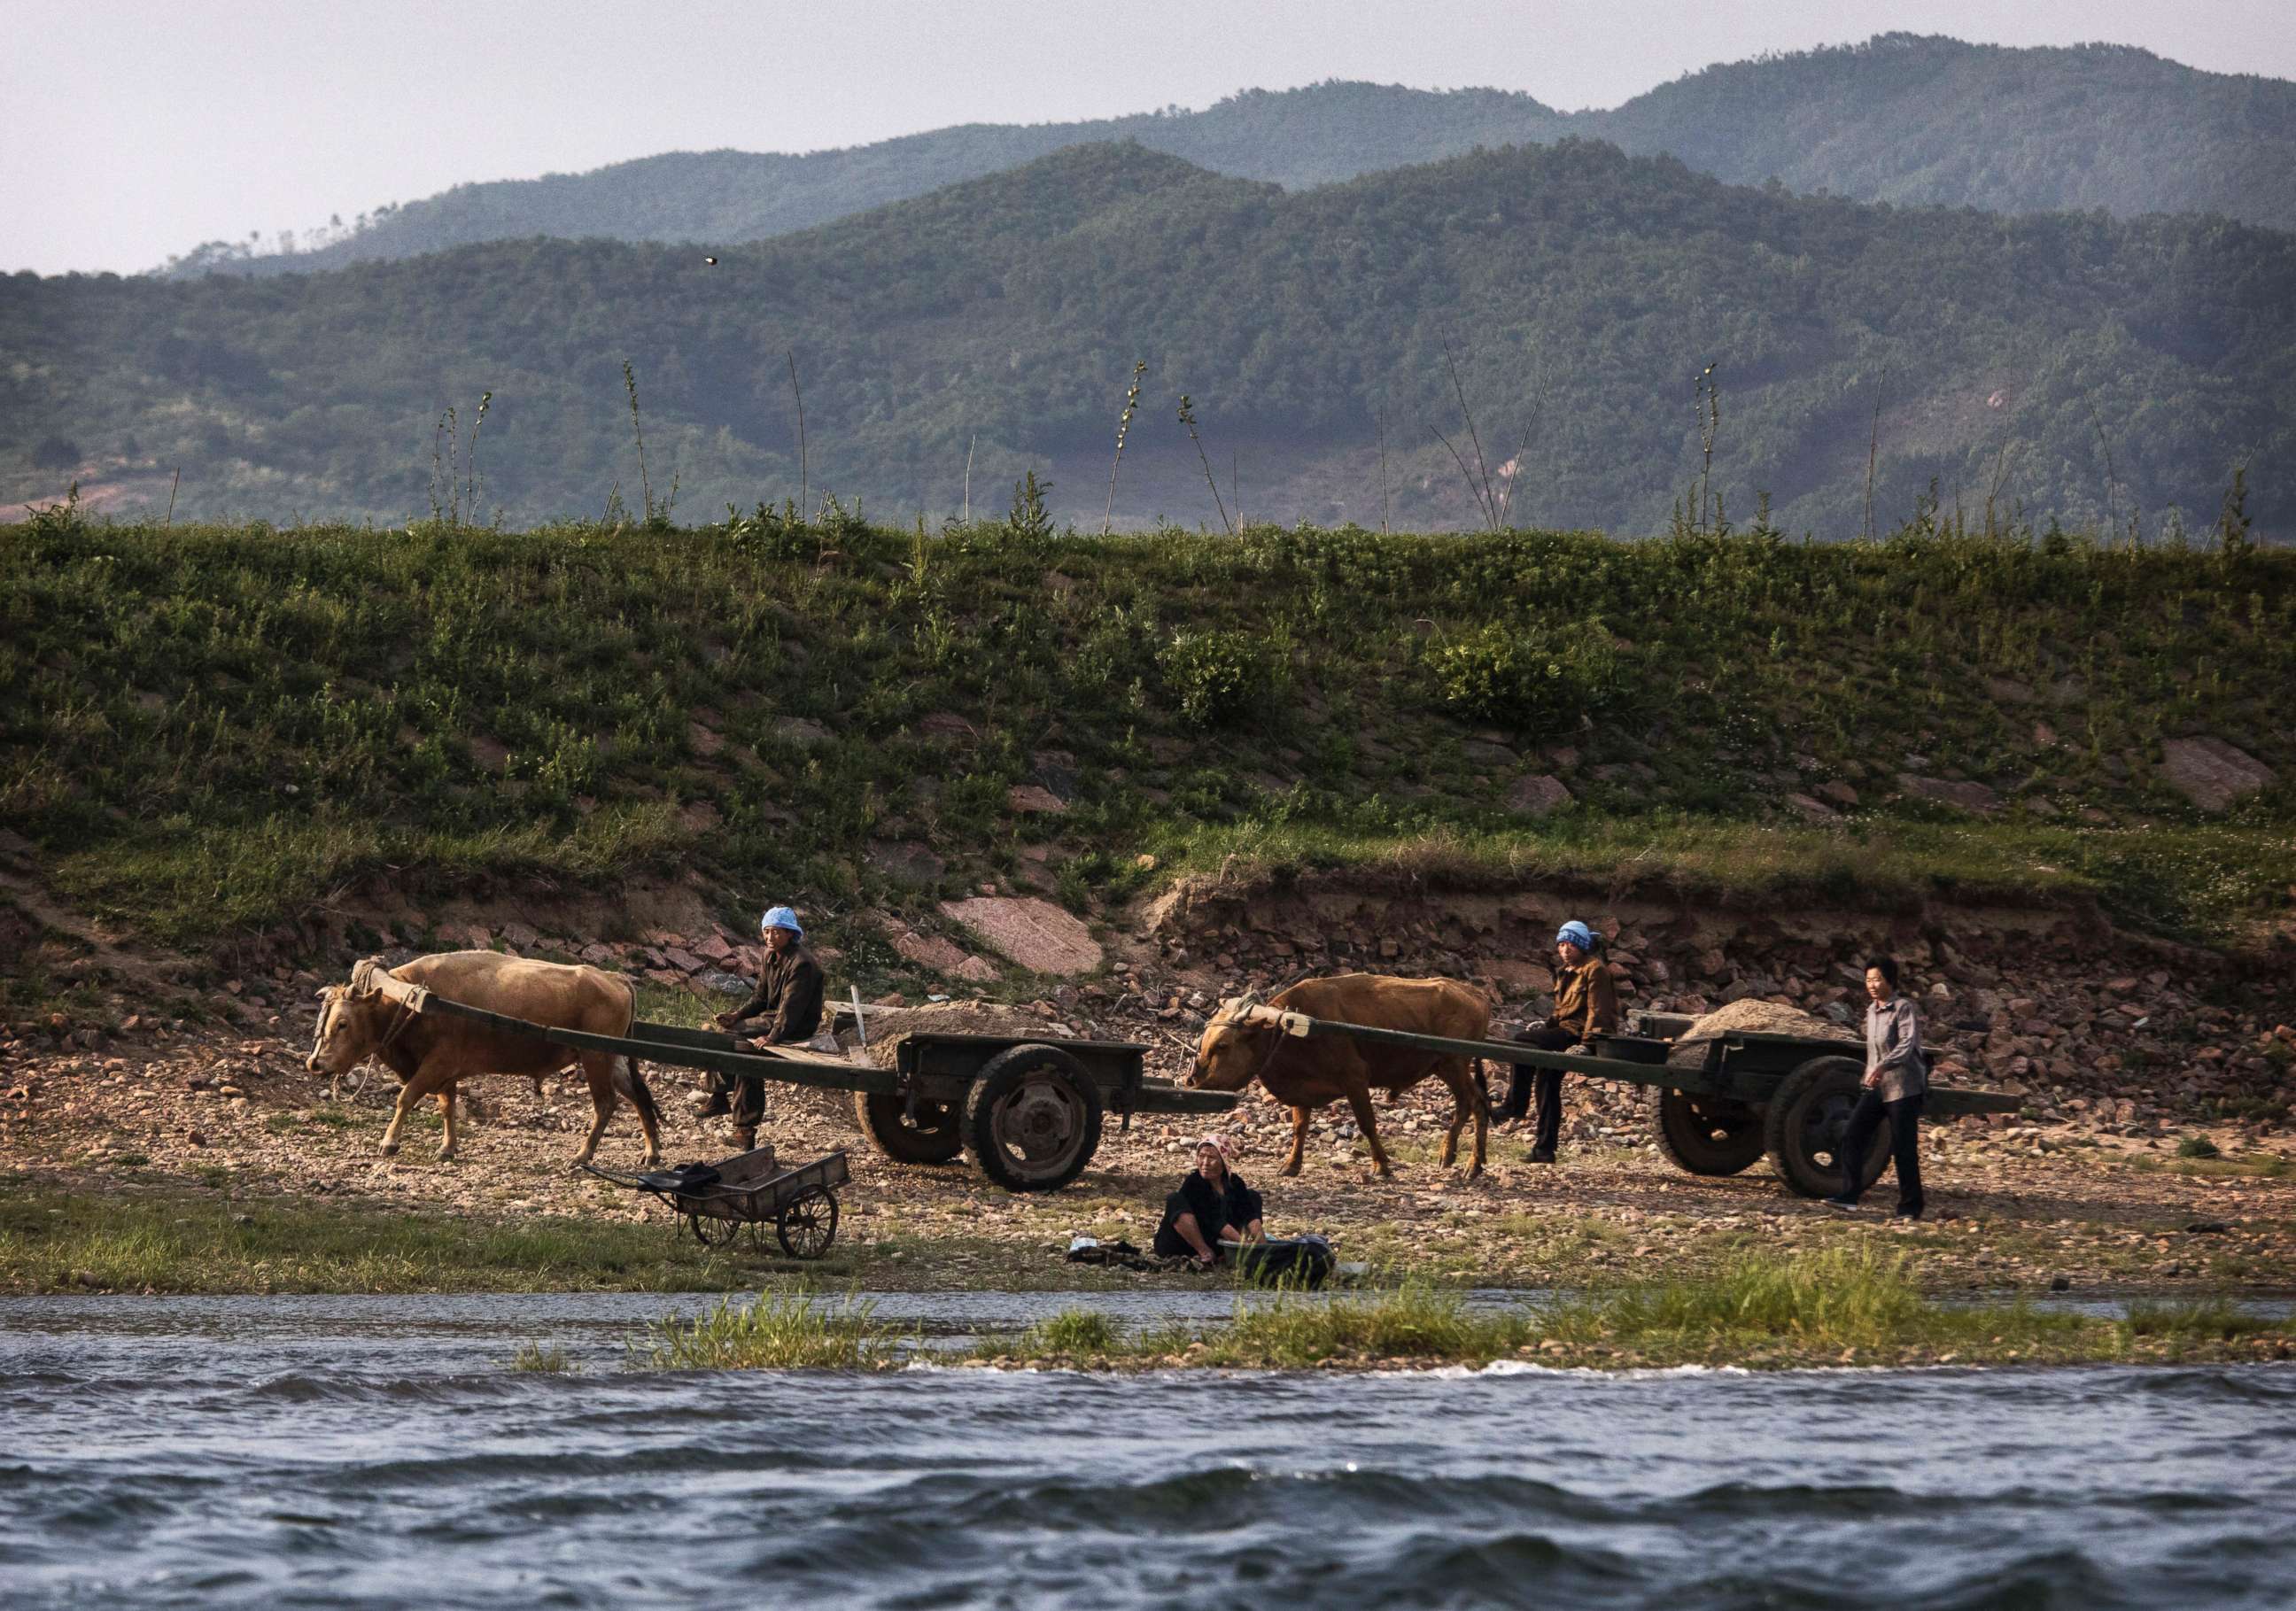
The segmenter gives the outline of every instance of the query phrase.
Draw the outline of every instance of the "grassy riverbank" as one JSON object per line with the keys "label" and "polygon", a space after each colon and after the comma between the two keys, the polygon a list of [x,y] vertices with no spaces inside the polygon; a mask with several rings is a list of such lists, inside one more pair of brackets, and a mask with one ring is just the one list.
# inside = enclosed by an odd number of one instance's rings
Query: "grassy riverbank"
{"label": "grassy riverbank", "polygon": [[[1280,1369],[1478,1366],[1507,1360],[1604,1369],[1695,1363],[1772,1368],[1815,1364],[1980,1363],[2283,1357],[2296,1342],[2296,1322],[2245,1320],[2227,1293],[2136,1298],[2125,1321],[2046,1311],[2025,1300],[1942,1300],[1922,1279],[1932,1255],[1923,1242],[1821,1220],[1820,1235],[1789,1250],[1717,1243],[1711,1259],[1662,1260],[1636,1275],[1566,1259],[1541,1277],[1577,1296],[1534,1306],[1470,1307],[1461,1286],[1390,1278],[1378,1263],[1368,1288],[1330,1295],[1242,1296],[1227,1322],[1132,1331],[1087,1303],[966,1356],[975,1362],[1112,1370],[1212,1367]],[[667,1223],[549,1215],[505,1220],[393,1207],[168,1190],[74,1191],[0,1182],[0,1292],[216,1293],[556,1291],[742,1292],[692,1321],[660,1322],[633,1346],[636,1362],[661,1368],[890,1368],[909,1359],[914,1340],[858,1304],[821,1293],[926,1288],[983,1291],[1200,1288],[1203,1277],[1147,1277],[1058,1262],[1037,1246],[910,1233],[841,1242],[831,1258],[809,1265],[748,1250],[707,1251]],[[523,1369],[553,1369],[539,1354]]]}
{"label": "grassy riverbank", "polygon": [[2296,1344],[2296,1321],[2254,1320],[2224,1299],[2132,1304],[2126,1319],[2110,1320],[2038,1308],[2027,1302],[1941,1304],[1921,1293],[1906,1256],[1867,1250],[1782,1255],[1751,1254],[1708,1275],[1635,1280],[1539,1305],[1477,1309],[1460,1293],[1414,1284],[1359,1297],[1286,1295],[1269,1304],[1239,1303],[1229,1324],[1207,1329],[1175,1326],[1128,1334],[1089,1308],[1073,1309],[980,1354],[991,1363],[1121,1370],[1199,1366],[1257,1369],[1479,1367],[1516,1359],[1553,1366],[1615,1369],[1701,1364],[1774,1369],[1823,1364],[2011,1363],[2177,1360],[2197,1357],[2286,1357]]}
{"label": "grassy riverbank", "polygon": [[[1919,1291],[1904,1255],[1867,1252],[1748,1256],[1710,1275],[1636,1280],[1539,1304],[1472,1307],[1464,1293],[1414,1284],[1357,1293],[1240,1296],[1228,1321],[1210,1325],[1175,1322],[1135,1331],[1092,1307],[1077,1307],[963,1355],[965,1362],[1013,1368],[1128,1370],[1197,1368],[1260,1370],[1482,1368],[1513,1360],[1560,1368],[1630,1369],[1693,1365],[1775,1369],[1832,1365],[2174,1362],[2202,1359],[2288,1359],[2296,1350],[2296,1321],[2254,1318],[2225,1299],[2136,1303],[2111,1320],[2019,1303],[1939,1304]],[[660,1321],[633,1351],[633,1363],[655,1369],[893,1369],[918,1357],[916,1340],[876,1318],[872,1305],[785,1291],[746,1306],[727,1303],[693,1321]]]}
{"label": "grassy riverbank", "polygon": [[[1094,539],[984,524],[939,536],[783,520],[767,511],[695,530],[118,527],[52,516],[0,531],[0,805],[54,896],[150,941],[203,950],[291,920],[373,878],[411,897],[494,879],[592,888],[700,868],[718,888],[798,890],[840,907],[917,912],[1050,846],[1048,887],[1077,908],[1137,893],[1144,849],[1168,863],[1436,858],[1741,894],[1808,888],[1886,904],[1947,887],[2095,897],[2139,926],[2220,938],[2296,881],[2288,834],[2296,750],[2276,711],[2296,675],[2296,555],[2232,544],[2130,552],[2061,535],[1975,537],[1923,519],[1888,541],[1815,546],[1762,534],[1622,542],[1583,533],[1423,537],[1331,530]],[[2225,740],[2279,770],[2280,782],[2216,822],[2171,787],[2163,744],[2189,733]],[[881,941],[831,924],[858,971],[892,963]]]}

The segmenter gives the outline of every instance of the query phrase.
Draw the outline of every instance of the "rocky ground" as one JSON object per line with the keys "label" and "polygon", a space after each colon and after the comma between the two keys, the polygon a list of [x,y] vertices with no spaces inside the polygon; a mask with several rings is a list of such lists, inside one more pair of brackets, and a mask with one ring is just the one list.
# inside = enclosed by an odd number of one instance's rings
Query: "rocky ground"
{"label": "rocky ground", "polygon": [[[1728,1000],[1765,999],[1849,1022],[1867,952],[1887,947],[1905,960],[1947,1083],[1984,1084],[2024,1097],[2023,1111],[1931,1125],[1926,1133],[1932,1219],[1916,1229],[1849,1223],[1784,1191],[1766,1164],[1721,1181],[1681,1175],[1648,1146],[1636,1089],[1574,1079],[1563,1161],[1530,1165],[1520,1138],[1498,1136],[1483,1181],[1435,1165],[1448,1099],[1431,1084],[1381,1114],[1382,1131],[1403,1168],[1392,1182],[1368,1179],[1361,1141],[1343,1110],[1319,1116],[1299,1180],[1274,1177],[1289,1142],[1289,1116],[1252,1092],[1227,1124],[1278,1231],[1321,1230],[1351,1256],[1456,1279],[1530,1284],[1701,1265],[1743,1247],[1895,1234],[1933,1288],[2296,1288],[2296,1140],[2287,1111],[2296,1036],[2284,998],[2226,958],[2161,949],[2066,914],[1992,912],[1901,919],[1824,912],[1749,919],[1623,902],[1599,917],[1629,1006],[1696,1012]],[[435,1162],[436,1117],[419,1119],[400,1157],[376,1156],[391,1083],[378,1074],[355,1099],[337,1100],[301,1067],[319,972],[281,963],[230,981],[226,1030],[136,1012],[102,1027],[58,1018],[9,1025],[0,1037],[0,1166],[20,1179],[108,1190],[137,1184],[452,1208],[480,1215],[660,1214],[650,1201],[566,1170],[589,1114],[580,1083],[496,1080],[471,1087],[460,1161]],[[1501,1001],[1500,1030],[1538,1007],[1545,936],[1584,900],[1368,888],[1254,890],[1185,887],[1096,936],[1049,903],[981,895],[906,946],[939,958],[873,1008],[876,1040],[927,1024],[1146,1042],[1152,1074],[1177,1076],[1220,994],[1349,967],[1481,979]],[[1109,1138],[1082,1180],[1050,1198],[1008,1198],[967,1167],[898,1167],[871,1153],[836,1093],[775,1090],[764,1137],[791,1160],[852,1149],[841,1248],[870,1279],[957,1286],[1042,1271],[1075,1232],[1146,1239],[1198,1126],[1145,1120]],[[402,946],[475,944],[599,961],[651,977],[651,1010],[701,1014],[750,962],[733,936],[714,930],[578,944],[515,921],[401,935]],[[656,1069],[673,1159],[722,1157],[730,1143],[685,1110],[693,1075]],[[626,1111],[610,1132],[600,1163],[636,1163],[636,1125]],[[1014,969],[1040,943],[1078,976]]]}

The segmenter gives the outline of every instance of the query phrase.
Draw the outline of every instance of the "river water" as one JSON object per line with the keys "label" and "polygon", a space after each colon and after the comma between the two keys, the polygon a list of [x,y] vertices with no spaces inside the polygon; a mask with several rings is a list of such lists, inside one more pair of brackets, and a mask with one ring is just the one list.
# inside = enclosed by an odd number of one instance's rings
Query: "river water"
{"label": "river water", "polygon": [[[632,1372],[625,1346],[642,1321],[702,1300],[573,1295],[475,1297],[49,1298],[0,1301],[0,1603],[26,1606],[791,1606],[1394,1607],[2286,1607],[2296,1603],[2296,1370],[2277,1367],[1598,1375],[1524,1370],[1363,1377],[1184,1374],[1128,1378],[921,1368],[889,1375]],[[891,1296],[879,1312],[938,1338],[1025,1322],[1070,1300],[995,1294]],[[1225,1296],[1142,1292],[1081,1300],[1136,1321],[1226,1312]],[[524,1341],[564,1347],[581,1374],[512,1374],[504,1362]]]}

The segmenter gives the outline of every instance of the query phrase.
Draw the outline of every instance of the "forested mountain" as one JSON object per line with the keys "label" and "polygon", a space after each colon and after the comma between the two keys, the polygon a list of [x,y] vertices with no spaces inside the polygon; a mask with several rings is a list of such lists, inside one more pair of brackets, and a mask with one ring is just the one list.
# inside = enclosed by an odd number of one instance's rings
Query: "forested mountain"
{"label": "forested mountain", "polygon": [[[685,517],[827,490],[882,519],[959,512],[997,513],[1024,469],[1051,474],[1056,515],[1101,519],[1118,413],[1136,360],[1149,366],[1113,502],[1119,519],[1308,519],[1429,527],[1507,522],[1655,530],[1705,468],[1702,420],[1713,428],[1710,492],[1742,523],[1766,491],[1788,529],[1851,536],[1864,525],[1869,439],[1878,446],[1877,523],[1904,516],[1933,479],[1946,501],[2157,527],[2169,504],[2205,525],[2237,462],[2249,463],[2252,513],[2271,531],[2296,516],[2296,238],[2217,219],[1897,209],[1725,184],[1672,161],[1573,142],[1475,153],[1300,192],[1218,176],[1136,145],[1086,146],[817,230],[704,256],[690,248],[529,239],[316,275],[171,282],[110,276],[1,280],[0,497],[53,492],[73,472],[106,507],[157,506],[183,464],[179,514],[420,517],[455,469],[432,426],[451,403],[464,430],[488,390],[473,503],[520,522],[660,499],[675,480]],[[648,458],[640,470],[622,361],[635,364]],[[1693,384],[1712,364],[1719,414],[1700,413]],[[791,381],[791,354],[804,391],[804,462]],[[1193,397],[1198,438],[1176,420],[1178,394]]]}
{"label": "forested mountain", "polygon": [[1963,206],[2012,212],[2098,209],[2124,217],[2159,211],[2205,211],[2279,228],[2296,228],[2296,84],[2202,72],[2127,46],[2016,49],[1893,34],[1865,44],[1717,66],[1657,88],[1614,110],[1562,114],[1525,95],[1491,90],[1428,92],[1351,82],[1240,94],[1198,113],[1173,110],[1080,123],[961,126],[857,148],[791,156],[723,151],[647,157],[581,175],[472,184],[299,237],[306,249],[283,255],[263,241],[209,243],[175,263],[175,272],[301,272],[532,235],[733,244],[798,230],[1016,166],[1073,144],[1129,139],[1220,173],[1300,188],[1497,145],[1600,137],[1635,153],[1669,153],[1720,178],[1874,200]]}

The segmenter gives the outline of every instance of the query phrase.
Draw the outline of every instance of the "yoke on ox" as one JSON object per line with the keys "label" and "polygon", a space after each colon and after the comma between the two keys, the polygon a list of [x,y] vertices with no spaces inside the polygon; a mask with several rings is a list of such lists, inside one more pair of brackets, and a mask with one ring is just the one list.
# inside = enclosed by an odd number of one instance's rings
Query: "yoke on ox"
{"label": "yoke on ox", "polygon": [[419,990],[534,1024],[610,1036],[627,1036],[635,1015],[635,991],[628,979],[596,969],[468,951],[421,956],[391,969],[373,957],[355,964],[348,985],[326,986],[308,1071],[339,1077],[372,1055],[391,1068],[402,1085],[381,1150],[395,1155],[407,1115],[424,1097],[437,1096],[444,1126],[441,1160],[455,1154],[455,1091],[460,1078],[484,1074],[505,1074],[537,1079],[578,1065],[586,1077],[594,1120],[573,1161],[578,1166],[590,1160],[620,1095],[627,1097],[639,1116],[648,1166],[660,1162],[658,1109],[634,1058],[622,1053],[568,1048],[463,1018],[414,1010]]}
{"label": "yoke on ox", "polygon": [[1439,1154],[1443,1166],[1455,1163],[1460,1134],[1471,1118],[1475,1127],[1471,1178],[1482,1174],[1486,1159],[1488,1100],[1481,1060],[1451,1052],[1346,1041],[1308,1042],[1286,1035],[1280,1026],[1284,1011],[1464,1042],[1488,1040],[1493,1005],[1478,989],[1451,980],[1403,978],[1357,973],[1302,981],[1278,993],[1264,1006],[1249,995],[1225,1002],[1204,1032],[1193,1067],[1182,1083],[1190,1087],[1237,1092],[1257,1078],[1275,1100],[1292,1107],[1292,1147],[1283,1174],[1299,1173],[1312,1109],[1345,1099],[1369,1146],[1377,1175],[1390,1176],[1391,1165],[1379,1138],[1370,1095],[1375,1087],[1397,1094],[1431,1075],[1440,1078],[1456,1099],[1454,1116]]}

